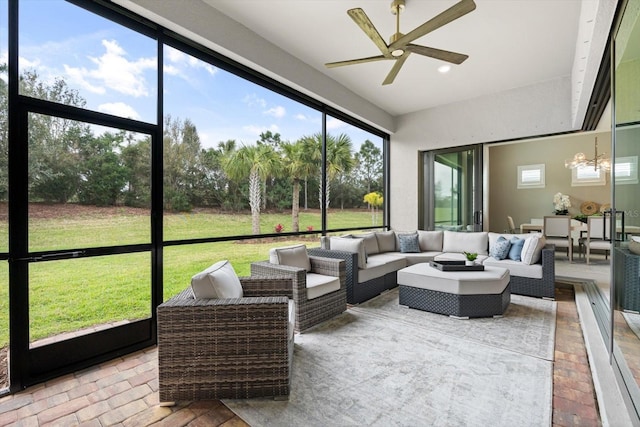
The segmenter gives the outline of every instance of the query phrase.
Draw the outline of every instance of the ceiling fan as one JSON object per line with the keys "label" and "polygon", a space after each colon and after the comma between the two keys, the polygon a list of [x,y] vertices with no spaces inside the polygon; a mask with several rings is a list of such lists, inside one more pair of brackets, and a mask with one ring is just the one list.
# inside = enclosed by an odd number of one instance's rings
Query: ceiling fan
{"label": "ceiling fan", "polygon": [[392,83],[406,60],[413,53],[438,59],[459,65],[467,59],[469,55],[412,44],[411,42],[433,31],[474,10],[476,6],[473,0],[462,0],[433,18],[406,34],[400,33],[399,15],[405,9],[405,0],[393,0],[391,4],[391,13],[396,15],[396,33],[391,36],[389,45],[385,42],[362,8],[351,9],[346,12],[374,43],[382,53],[381,55],[350,60],[328,63],[324,65],[329,68],[382,60],[395,60],[393,67],[382,84],[387,85]]}

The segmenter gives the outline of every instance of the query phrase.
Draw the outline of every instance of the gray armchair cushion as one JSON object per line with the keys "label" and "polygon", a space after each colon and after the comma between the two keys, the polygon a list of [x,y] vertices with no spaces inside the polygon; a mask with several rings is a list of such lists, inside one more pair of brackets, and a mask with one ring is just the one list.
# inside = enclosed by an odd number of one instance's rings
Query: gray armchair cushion
{"label": "gray armchair cushion", "polygon": [[307,271],[311,271],[311,264],[307,252],[306,246],[304,244],[295,245],[270,249],[270,261],[272,264],[283,265],[302,268]]}

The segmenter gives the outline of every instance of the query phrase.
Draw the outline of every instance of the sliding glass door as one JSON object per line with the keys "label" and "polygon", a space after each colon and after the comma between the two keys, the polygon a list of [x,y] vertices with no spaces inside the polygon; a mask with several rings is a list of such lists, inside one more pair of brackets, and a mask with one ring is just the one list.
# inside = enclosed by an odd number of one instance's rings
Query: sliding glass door
{"label": "sliding glass door", "polygon": [[[640,155],[640,112],[639,105],[640,85],[638,79],[640,68],[640,0],[630,0],[621,5],[624,13],[614,38],[613,71],[614,75],[613,100],[614,109],[613,120],[614,166],[612,175],[613,201],[618,217],[624,218],[622,240],[615,242],[612,255],[611,317],[610,321],[611,339],[608,343],[611,347],[613,368],[634,423],[640,423],[640,328],[640,300],[639,296],[640,282],[640,258],[632,240],[640,234],[640,201],[638,194],[640,187],[638,176],[638,159]],[[623,224],[615,224],[619,227]]]}
{"label": "sliding glass door", "polygon": [[470,147],[436,150],[423,153],[423,201],[424,211],[421,228],[432,230],[437,229],[461,231],[482,231],[482,147],[478,145]]}

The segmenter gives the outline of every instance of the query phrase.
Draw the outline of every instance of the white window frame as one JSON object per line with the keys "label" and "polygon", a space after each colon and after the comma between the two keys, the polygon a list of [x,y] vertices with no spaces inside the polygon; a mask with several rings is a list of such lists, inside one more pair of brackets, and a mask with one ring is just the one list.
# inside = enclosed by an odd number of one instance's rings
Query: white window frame
{"label": "white window frame", "polygon": [[[520,189],[545,188],[545,164],[533,164],[531,165],[521,165],[517,166],[517,188]],[[538,171],[540,176],[539,180],[532,181],[523,178],[530,171]]]}
{"label": "white window frame", "polygon": [[627,156],[625,157],[617,157],[615,160],[615,166],[626,163],[630,164],[630,176],[619,176],[616,170],[614,173],[615,179],[615,185],[638,184],[638,156]]}
{"label": "white window frame", "polygon": [[606,178],[607,172],[601,169],[597,169],[598,175],[597,177],[579,177],[578,173],[581,169],[588,170],[590,169],[593,170],[595,166],[585,166],[581,167],[577,167],[572,169],[572,179],[571,186],[601,186],[606,185]]}

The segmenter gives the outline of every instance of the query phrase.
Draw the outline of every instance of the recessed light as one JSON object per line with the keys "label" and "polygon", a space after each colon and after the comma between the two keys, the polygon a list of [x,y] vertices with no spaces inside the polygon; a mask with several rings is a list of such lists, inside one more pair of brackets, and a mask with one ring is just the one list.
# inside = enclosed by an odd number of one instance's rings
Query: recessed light
{"label": "recessed light", "polygon": [[446,73],[450,71],[451,67],[450,65],[443,65],[439,67],[438,70],[441,73]]}

